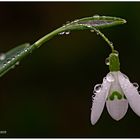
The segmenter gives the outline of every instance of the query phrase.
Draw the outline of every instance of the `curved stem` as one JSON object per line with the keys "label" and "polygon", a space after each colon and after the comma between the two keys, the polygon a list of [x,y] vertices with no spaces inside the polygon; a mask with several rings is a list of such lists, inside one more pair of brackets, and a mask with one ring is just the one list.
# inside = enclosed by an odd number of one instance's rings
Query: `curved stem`
{"label": "curved stem", "polygon": [[34,43],[37,47],[39,47],[46,42],[56,35],[60,33],[65,31],[65,30],[63,26],[59,28],[46,35]]}
{"label": "curved stem", "polygon": [[113,53],[114,51],[114,47],[112,42],[108,40],[108,38],[101,32],[99,32],[101,31],[95,28],[94,29],[97,34],[98,34],[107,42],[110,47]]}

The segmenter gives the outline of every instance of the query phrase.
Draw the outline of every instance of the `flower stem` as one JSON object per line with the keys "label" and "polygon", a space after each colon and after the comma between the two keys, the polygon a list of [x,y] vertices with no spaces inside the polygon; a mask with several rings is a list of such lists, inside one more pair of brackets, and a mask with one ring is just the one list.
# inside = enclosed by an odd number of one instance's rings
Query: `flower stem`
{"label": "flower stem", "polygon": [[114,51],[114,47],[112,42],[110,41],[109,40],[102,32],[99,31],[101,30],[99,30],[95,28],[94,27],[95,32],[101,36],[108,44],[110,47],[113,53]]}
{"label": "flower stem", "polygon": [[65,31],[65,28],[63,26],[59,28],[46,35],[34,43],[37,47],[39,47],[49,40],[56,35],[60,33]]}

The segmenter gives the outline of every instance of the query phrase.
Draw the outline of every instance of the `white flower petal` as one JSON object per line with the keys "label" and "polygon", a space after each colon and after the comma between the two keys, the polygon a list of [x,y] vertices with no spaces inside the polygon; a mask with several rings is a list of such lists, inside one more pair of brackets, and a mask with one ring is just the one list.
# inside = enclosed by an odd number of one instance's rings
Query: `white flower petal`
{"label": "white flower petal", "polygon": [[102,85],[101,91],[95,94],[97,95],[95,96],[92,104],[91,113],[91,122],[93,126],[96,122],[97,122],[100,117],[104,107],[106,99],[107,98],[111,83],[109,82],[105,79],[104,78]]}
{"label": "white flower petal", "polygon": [[120,85],[129,103],[133,111],[139,116],[140,116],[140,98],[139,91],[138,93],[136,86],[135,88],[131,82],[130,82],[128,78],[126,78],[120,71],[118,76],[120,84]]}
{"label": "white flower petal", "polygon": [[118,121],[118,120],[122,119],[125,115],[127,111],[128,107],[128,101],[126,99],[122,99],[118,100],[119,99],[115,99],[113,100],[107,100],[106,102],[106,106],[109,113],[112,118]]}

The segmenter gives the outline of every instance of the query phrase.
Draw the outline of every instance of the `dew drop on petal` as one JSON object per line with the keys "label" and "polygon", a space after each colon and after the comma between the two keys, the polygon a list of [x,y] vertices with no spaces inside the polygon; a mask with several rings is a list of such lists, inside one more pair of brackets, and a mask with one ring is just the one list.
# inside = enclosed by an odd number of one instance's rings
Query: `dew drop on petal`
{"label": "dew drop on petal", "polygon": [[138,83],[134,82],[133,84],[134,88],[135,86],[137,90],[139,87]]}
{"label": "dew drop on petal", "polygon": [[0,53],[0,59],[1,61],[5,59],[6,57],[7,56],[3,53]]}
{"label": "dew drop on petal", "polygon": [[106,77],[104,77],[103,80],[103,82],[106,82]]}
{"label": "dew drop on petal", "polygon": [[95,93],[92,95],[92,99],[93,98],[96,96]]}
{"label": "dew drop on petal", "polygon": [[129,79],[125,74],[123,74],[124,78]]}
{"label": "dew drop on petal", "polygon": [[97,92],[93,91],[92,100],[92,102],[94,102],[94,98],[95,98]]}
{"label": "dew drop on petal", "polygon": [[96,95],[95,92],[92,96],[92,101],[93,101]]}
{"label": "dew drop on petal", "polygon": [[101,84],[98,84],[94,86],[94,92],[98,92],[97,93],[101,91]]}
{"label": "dew drop on petal", "polygon": [[109,57],[105,59],[105,64],[107,65],[111,64],[109,62]]}
{"label": "dew drop on petal", "polygon": [[107,74],[106,78],[108,82],[113,82],[115,80],[112,74],[110,73],[108,74]]}

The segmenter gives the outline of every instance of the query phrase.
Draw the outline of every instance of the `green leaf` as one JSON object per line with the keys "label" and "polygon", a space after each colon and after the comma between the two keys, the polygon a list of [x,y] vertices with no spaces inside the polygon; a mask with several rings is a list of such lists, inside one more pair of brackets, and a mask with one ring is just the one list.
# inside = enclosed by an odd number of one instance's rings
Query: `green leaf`
{"label": "green leaf", "polygon": [[36,49],[49,40],[55,36],[62,33],[69,32],[73,30],[89,30],[100,29],[109,27],[117,25],[126,23],[126,21],[124,19],[115,17],[103,16],[99,16],[95,15],[97,16],[83,18],[81,19],[76,20],[69,23],[53,31],[40,39],[32,45],[31,45],[28,43],[23,44],[13,49],[6,53],[5,54],[4,59],[1,59],[1,56],[0,59],[0,77],[4,75],[6,73],[11,69],[14,68],[17,63],[17,62],[21,61],[24,57],[31,53],[34,49]]}
{"label": "green leaf", "polygon": [[10,69],[14,68],[18,61],[19,63],[20,59],[21,59],[29,53],[29,45],[30,47],[29,43],[25,43],[21,45],[16,47],[17,48],[12,49],[6,53],[5,54],[1,54],[0,59],[0,77],[10,70]]}
{"label": "green leaf", "polygon": [[126,23],[126,20],[125,20],[121,18],[106,16],[100,16],[96,15],[92,17],[88,17],[76,20],[72,22],[65,25],[64,24],[65,29],[70,30],[76,30],[95,29],[93,28],[100,29],[105,28],[118,25]]}

